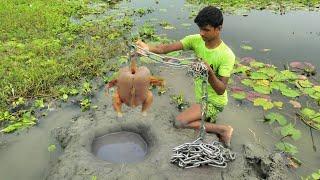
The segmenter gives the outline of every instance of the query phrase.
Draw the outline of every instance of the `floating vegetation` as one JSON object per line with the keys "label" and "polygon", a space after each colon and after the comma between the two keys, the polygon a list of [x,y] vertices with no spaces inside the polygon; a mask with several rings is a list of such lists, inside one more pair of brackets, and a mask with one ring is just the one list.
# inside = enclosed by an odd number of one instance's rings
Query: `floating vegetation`
{"label": "floating vegetation", "polygon": [[[312,127],[313,129],[320,130],[320,113],[308,107],[311,106],[319,106],[320,95],[319,92],[320,88],[316,81],[306,76],[301,76],[300,72],[295,71],[292,67],[298,67],[303,70],[306,66],[315,71],[315,67],[308,63],[299,63],[295,62],[290,64],[292,69],[281,70],[275,66],[257,61],[253,58],[247,57],[241,59],[235,66],[234,71],[233,86],[230,86],[231,96],[238,100],[242,101],[247,100],[253,102],[253,106],[261,106],[267,114],[264,116],[264,120],[270,124],[278,123],[280,127],[280,133],[281,137],[280,142],[275,145],[277,149],[286,153],[293,167],[299,166],[298,160],[294,156],[298,151],[294,145],[283,141],[288,137],[294,140],[297,140],[301,138],[301,132],[295,126],[295,124],[286,119],[287,114],[280,112],[274,112],[278,109],[286,108],[287,104],[291,105],[285,110],[294,112],[290,114],[295,114],[299,115],[295,117],[289,116],[291,118],[296,118],[300,119],[308,126]],[[301,103],[306,101],[307,100],[306,106]],[[301,102],[298,99],[305,99]],[[268,111],[273,110],[272,113]]]}
{"label": "floating vegetation", "polygon": [[216,6],[220,8],[225,12],[223,13],[231,14],[235,14],[239,15],[248,16],[248,12],[252,10],[269,10],[275,13],[281,14],[281,15],[286,13],[286,12],[295,10],[314,11],[319,11],[320,9],[320,2],[317,0],[285,0],[279,1],[257,0],[247,1],[231,0],[187,0],[187,2],[193,4],[197,5],[202,4],[202,6],[204,6],[208,4]]}

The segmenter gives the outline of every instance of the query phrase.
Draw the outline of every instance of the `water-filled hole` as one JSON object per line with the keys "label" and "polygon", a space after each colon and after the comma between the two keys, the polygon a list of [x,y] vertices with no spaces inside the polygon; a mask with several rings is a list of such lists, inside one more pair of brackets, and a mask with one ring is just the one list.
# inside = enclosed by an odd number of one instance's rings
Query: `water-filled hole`
{"label": "water-filled hole", "polygon": [[92,153],[98,158],[109,162],[118,163],[131,163],[138,162],[143,160],[147,153],[147,144],[143,138],[139,134],[131,132],[123,131],[112,133],[108,134],[95,138],[92,144]]}

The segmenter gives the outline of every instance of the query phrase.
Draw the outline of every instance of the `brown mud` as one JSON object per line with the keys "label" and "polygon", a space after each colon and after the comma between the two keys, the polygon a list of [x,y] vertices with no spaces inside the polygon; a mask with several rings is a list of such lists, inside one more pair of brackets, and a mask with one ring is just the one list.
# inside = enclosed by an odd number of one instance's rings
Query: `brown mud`
{"label": "brown mud", "polygon": [[[140,107],[133,109],[123,106],[123,117],[118,118],[112,107],[112,98],[104,96],[102,92],[96,95],[97,100],[96,104],[99,108],[86,113],[75,119],[73,123],[68,126],[55,128],[52,132],[62,147],[63,152],[56,162],[51,167],[46,179],[50,180],[73,179],[81,180],[90,179],[95,176],[98,179],[278,179],[292,179],[283,159],[280,153],[275,153],[253,141],[239,142],[234,142],[231,146],[232,150],[237,154],[236,160],[229,162],[227,168],[223,169],[211,167],[204,167],[189,169],[182,169],[170,163],[170,158],[172,154],[172,148],[178,145],[195,140],[198,135],[196,131],[189,129],[177,129],[173,127],[173,121],[175,116],[179,113],[173,104],[170,104],[170,94],[176,94],[180,91],[188,92],[185,96],[187,100],[192,101],[193,95],[192,80],[185,76],[185,71],[180,69],[154,68],[150,67],[151,71],[159,74],[167,80],[167,87],[170,87],[164,95],[159,96],[155,94],[153,104],[146,117],[142,116]],[[139,134],[147,143],[148,148],[146,157],[143,161],[135,163],[110,163],[99,159],[92,154],[92,145],[94,138],[110,133],[118,132],[121,131],[127,131]],[[214,134],[207,134],[206,141],[209,142],[218,139]],[[227,112],[233,110],[230,108],[225,108]],[[223,120],[219,121],[217,123],[223,123]]]}

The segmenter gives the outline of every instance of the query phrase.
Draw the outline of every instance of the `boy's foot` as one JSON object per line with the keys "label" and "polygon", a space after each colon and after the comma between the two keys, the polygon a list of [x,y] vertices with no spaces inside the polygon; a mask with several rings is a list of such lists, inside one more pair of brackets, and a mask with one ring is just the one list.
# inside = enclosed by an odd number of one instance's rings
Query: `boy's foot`
{"label": "boy's foot", "polygon": [[226,145],[224,146],[230,147],[231,143],[231,139],[233,131],[233,128],[231,126],[227,126],[226,130],[221,134],[218,136],[220,141]]}
{"label": "boy's foot", "polygon": [[119,118],[120,118],[124,115],[120,112],[117,112],[118,119]]}
{"label": "boy's foot", "polygon": [[146,117],[147,116],[147,112],[143,111],[145,112],[142,112],[142,116]]}

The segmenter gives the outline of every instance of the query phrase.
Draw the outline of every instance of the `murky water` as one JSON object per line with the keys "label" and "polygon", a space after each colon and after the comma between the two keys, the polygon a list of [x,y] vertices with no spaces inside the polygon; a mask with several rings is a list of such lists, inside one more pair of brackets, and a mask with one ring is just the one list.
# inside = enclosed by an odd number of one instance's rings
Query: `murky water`
{"label": "murky water", "polygon": [[[318,71],[320,66],[319,56],[320,38],[320,25],[318,22],[320,18],[320,13],[310,12],[290,12],[282,16],[273,14],[267,11],[253,11],[246,17],[229,15],[225,17],[224,26],[222,35],[223,39],[233,50],[238,57],[251,56],[256,58],[264,62],[271,63],[280,66],[288,62],[297,60],[308,61],[316,65]],[[2,142],[8,142],[4,145],[0,145],[0,179],[11,180],[42,180],[49,166],[49,161],[54,156],[58,155],[59,150],[54,153],[50,153],[47,149],[50,144],[54,144],[53,139],[51,139],[50,132],[53,128],[64,125],[72,120],[72,117],[79,113],[80,109],[64,108],[56,112],[52,112],[36,127],[27,132],[23,132],[18,135],[5,135],[0,137]],[[218,123],[231,124],[235,129],[233,139],[233,150],[236,151],[240,149],[242,144],[248,141],[256,141],[271,149],[273,148],[275,143],[280,140],[279,129],[275,126],[270,126],[261,122],[264,112],[257,108],[253,108],[250,104],[240,105],[231,99],[229,104],[219,116]],[[189,17],[190,11],[186,10],[183,0],[160,0],[158,5],[153,1],[147,1],[134,0],[120,4],[122,7],[149,8],[154,8],[156,11],[139,19],[138,24],[142,24],[148,20],[152,20],[157,23],[165,20],[177,28],[173,30],[164,30],[160,27],[158,27],[159,32],[167,34],[169,38],[178,40],[189,34],[197,33],[198,29]],[[318,151],[313,152],[309,129],[301,121],[296,121],[297,128],[301,131],[303,138],[295,142],[289,142],[297,146],[299,152],[296,156],[303,162],[302,166],[293,172],[297,178],[308,175],[316,170],[320,168],[320,132],[312,131]],[[192,102],[193,92],[190,91],[191,81],[184,78],[184,73],[180,71],[170,70],[162,73],[175,94],[182,93]],[[243,44],[248,44],[255,49],[251,51],[245,51],[239,47]],[[266,48],[271,49],[271,52],[262,52],[259,50]],[[192,24],[188,27],[182,26],[182,22]],[[138,151],[143,152],[143,148]]]}
{"label": "murky water", "polygon": [[19,133],[19,135],[14,134],[6,135],[1,137],[0,142],[5,142],[5,144],[0,147],[0,180],[39,180],[44,178],[48,170],[51,159],[56,159],[60,152],[59,146],[55,146],[58,148],[55,151],[51,152],[48,151],[48,147],[52,144],[57,144],[51,135],[51,130],[55,128],[60,126],[64,126],[70,122],[75,115],[79,114],[80,110],[78,108],[68,107],[64,107],[66,108],[56,110],[48,113],[48,117],[41,119],[39,125],[33,128],[28,131],[23,131]]}
{"label": "murky water", "polygon": [[105,136],[97,137],[93,142],[92,147],[92,151],[94,155],[100,159],[110,162],[115,163],[132,163],[142,161],[147,153],[147,145],[141,136],[135,133],[122,131],[122,132],[113,133],[104,135]]}

